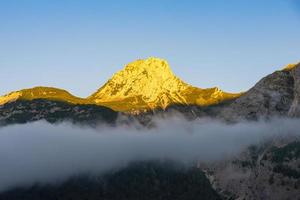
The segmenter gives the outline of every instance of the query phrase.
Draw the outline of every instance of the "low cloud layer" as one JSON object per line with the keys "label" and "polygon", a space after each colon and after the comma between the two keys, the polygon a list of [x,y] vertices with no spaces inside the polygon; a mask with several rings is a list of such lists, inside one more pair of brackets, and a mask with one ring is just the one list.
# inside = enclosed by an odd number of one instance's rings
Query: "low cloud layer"
{"label": "low cloud layer", "polygon": [[169,120],[157,120],[158,128],[137,130],[136,128],[126,127],[113,128],[103,127],[96,129],[83,128],[75,127],[70,124],[51,125],[45,122],[40,122],[29,124],[12,126],[0,129],[0,158],[1,162],[0,173],[0,192],[10,187],[25,185],[37,182],[45,183],[62,180],[70,176],[86,172],[98,174],[108,170],[122,167],[132,161],[155,159],[163,159],[165,158],[187,163],[198,161],[212,161],[221,159],[238,153],[247,146],[253,144],[257,144],[276,135],[300,134],[300,120],[293,120],[275,119],[269,122],[240,123],[233,125],[226,125],[222,123],[205,120],[189,122],[178,118],[174,118]]}

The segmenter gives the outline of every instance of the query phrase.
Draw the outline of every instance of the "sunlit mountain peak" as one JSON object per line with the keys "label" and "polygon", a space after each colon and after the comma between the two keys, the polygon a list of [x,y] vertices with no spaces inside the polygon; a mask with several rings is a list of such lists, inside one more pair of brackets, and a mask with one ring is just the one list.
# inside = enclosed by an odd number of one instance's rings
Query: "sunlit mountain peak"
{"label": "sunlit mountain peak", "polygon": [[129,111],[146,110],[158,108],[163,108],[163,109],[172,104],[176,104],[209,105],[218,103],[222,101],[238,97],[241,94],[234,94],[226,93],[216,88],[203,89],[194,87],[184,82],[174,75],[167,61],[159,58],[150,57],[150,58],[142,60],[142,59],[132,62],[125,66],[124,69],[118,72],[102,87],[95,93],[88,98],[91,101],[93,101],[97,104],[108,106],[116,110],[125,111]]}

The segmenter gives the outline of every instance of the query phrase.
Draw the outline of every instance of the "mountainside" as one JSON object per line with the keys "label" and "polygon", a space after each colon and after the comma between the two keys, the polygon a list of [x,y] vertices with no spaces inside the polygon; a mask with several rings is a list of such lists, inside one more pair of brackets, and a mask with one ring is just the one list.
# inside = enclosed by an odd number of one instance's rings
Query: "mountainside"
{"label": "mountainside", "polygon": [[300,63],[297,63],[299,64],[293,66],[293,68],[289,69],[289,71],[294,80],[293,90],[294,94],[294,96],[293,101],[289,110],[289,111],[288,115],[294,117],[300,117]]}
{"label": "mountainside", "polygon": [[261,80],[252,88],[240,97],[233,101],[233,103],[223,110],[220,116],[225,119],[230,121],[249,120],[256,120],[260,118],[267,118],[276,116],[295,117],[299,117],[300,115],[300,63],[296,64],[291,64],[286,67],[281,71],[277,71],[265,77]]}
{"label": "mountainside", "polygon": [[260,145],[251,146],[237,156],[232,159],[228,159],[209,164],[210,165],[202,166],[213,187],[226,199],[270,199],[274,200],[291,199],[300,199],[300,145],[299,138],[273,138],[273,140]]}
{"label": "mountainside", "polygon": [[44,99],[34,99],[32,100],[17,100],[0,106],[0,126],[3,126],[13,124],[19,124],[41,120],[44,120],[50,123],[55,123],[60,122],[67,121],[78,124],[93,126],[95,126],[101,123],[113,124],[117,121],[118,113],[108,108],[102,106],[90,105],[77,105],[64,102]]}
{"label": "mountainside", "polygon": [[174,75],[166,61],[158,58],[149,58],[145,60],[138,60],[128,64],[125,68],[117,73],[102,87],[95,93],[91,95],[88,99],[97,104],[107,106],[119,111],[146,111],[150,109],[162,108],[164,109],[168,106],[176,104],[206,106],[216,104],[226,100],[237,98],[241,94],[234,94],[226,93],[217,88],[202,89],[194,87],[184,82]]}
{"label": "mountainside", "polygon": [[141,162],[133,163],[123,169],[97,177],[81,176],[72,178],[60,184],[55,185],[37,184],[31,187],[17,188],[0,193],[0,200],[86,200],[98,200],[102,199],[109,200],[186,200],[198,200],[200,196],[202,200],[221,200],[220,196],[214,191],[205,175],[201,170],[194,168],[186,169],[176,164],[178,163],[155,161]]}

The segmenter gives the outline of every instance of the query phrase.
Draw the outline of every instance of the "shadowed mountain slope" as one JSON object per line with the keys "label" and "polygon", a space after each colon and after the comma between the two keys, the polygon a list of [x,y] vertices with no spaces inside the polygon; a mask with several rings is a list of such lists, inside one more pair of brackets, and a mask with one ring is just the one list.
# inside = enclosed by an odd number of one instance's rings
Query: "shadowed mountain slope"
{"label": "shadowed mountain slope", "polygon": [[296,64],[291,64],[284,68],[283,70],[277,71],[265,77],[258,82],[255,86],[245,93],[240,97],[235,100],[226,108],[222,112],[221,117],[231,121],[248,120],[256,120],[260,118],[267,118],[276,116],[293,117],[299,117],[300,115],[300,63]]}

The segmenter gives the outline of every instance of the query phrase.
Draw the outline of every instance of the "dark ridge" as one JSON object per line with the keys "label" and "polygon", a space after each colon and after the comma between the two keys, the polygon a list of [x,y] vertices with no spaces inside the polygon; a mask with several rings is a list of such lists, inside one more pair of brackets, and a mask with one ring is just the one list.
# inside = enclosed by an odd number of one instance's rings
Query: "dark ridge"
{"label": "dark ridge", "polygon": [[143,162],[136,162],[131,164],[125,168],[118,171],[108,173],[102,176],[94,177],[85,175],[74,177],[58,185],[41,185],[37,184],[33,186],[25,188],[18,188],[7,191],[0,194],[0,200],[75,200],[98,200],[102,199],[109,200],[199,200],[216,200],[220,199],[219,195],[213,190],[208,180],[202,171],[196,168],[186,168],[177,163],[169,161],[147,161]]}
{"label": "dark ridge", "polygon": [[101,106],[91,105],[80,105],[70,104],[63,102],[57,101],[53,101],[42,99],[37,99],[30,101],[20,100],[13,102],[8,103],[4,105],[0,106],[0,125],[18,124],[22,124],[36,121],[41,120],[45,120],[50,123],[59,123],[64,121],[68,121],[77,124],[85,125],[90,125],[94,126],[100,123],[104,123],[112,125],[115,123],[118,116],[118,113],[109,108]]}

